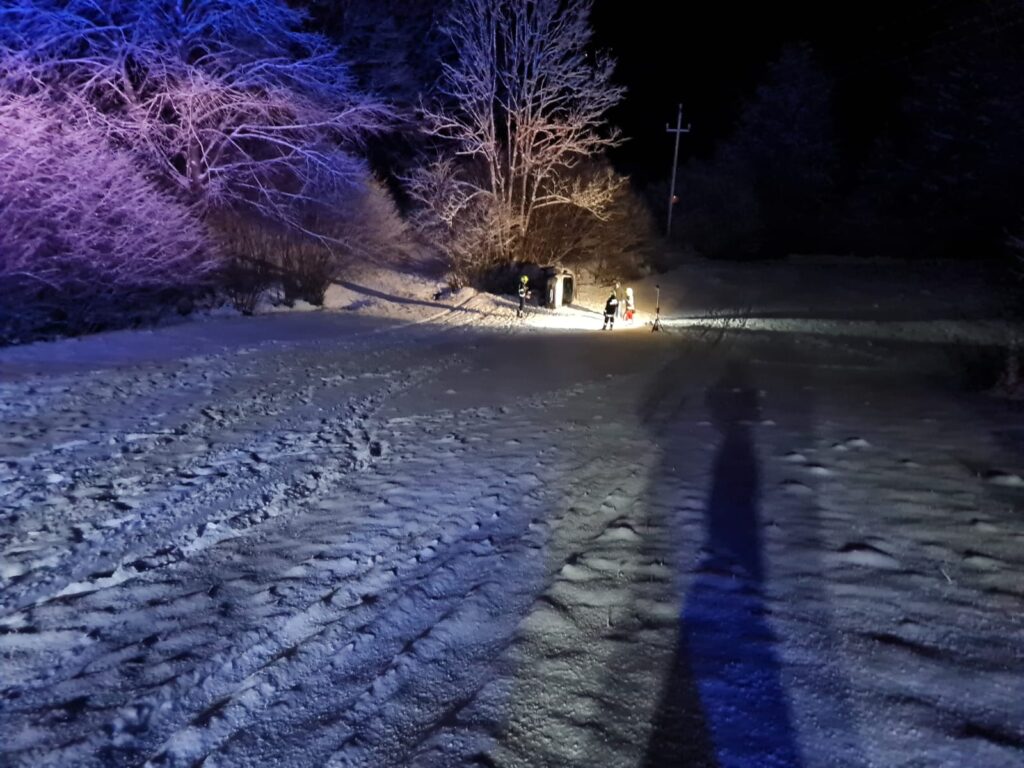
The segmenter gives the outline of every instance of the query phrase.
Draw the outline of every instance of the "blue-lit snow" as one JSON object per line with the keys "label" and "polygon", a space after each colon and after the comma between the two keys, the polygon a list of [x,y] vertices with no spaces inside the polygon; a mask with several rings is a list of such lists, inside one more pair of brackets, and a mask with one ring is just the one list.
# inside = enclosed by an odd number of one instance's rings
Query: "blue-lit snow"
{"label": "blue-lit snow", "polygon": [[1024,758],[1024,496],[1011,478],[1024,474],[1024,417],[1002,404],[946,386],[949,360],[939,348],[837,334],[650,332],[546,332],[539,312],[531,333],[510,333],[512,304],[478,297],[424,325],[406,325],[426,308],[384,319],[346,312],[226,319],[0,352],[0,764],[12,766],[473,766],[1020,766]]}

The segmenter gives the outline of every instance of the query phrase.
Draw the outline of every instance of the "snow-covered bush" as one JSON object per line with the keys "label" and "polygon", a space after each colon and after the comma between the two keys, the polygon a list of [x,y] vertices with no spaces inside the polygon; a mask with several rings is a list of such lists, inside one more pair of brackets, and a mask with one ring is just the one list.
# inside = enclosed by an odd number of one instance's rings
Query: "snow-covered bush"
{"label": "snow-covered bush", "polygon": [[501,215],[501,209],[489,196],[468,194],[456,163],[450,158],[444,158],[414,171],[406,180],[408,191],[420,204],[412,213],[412,224],[420,235],[443,255],[451,289],[458,289],[466,285],[477,283],[497,267],[508,264],[505,255],[511,247],[508,233],[510,228],[494,224]]}
{"label": "snow-covered bush", "polygon": [[278,221],[264,219],[251,214],[219,214],[212,219],[218,245],[228,258],[228,266],[223,274],[225,290],[237,309],[250,314],[261,295],[274,284],[279,284],[284,302],[289,305],[299,300],[321,306],[328,286],[341,277],[353,260],[402,262],[408,259],[413,249],[409,230],[384,187],[375,180],[347,189],[344,193],[317,206],[307,206],[301,214],[294,214],[299,227],[284,226]]}
{"label": "snow-covered bush", "polygon": [[236,310],[245,315],[252,315],[255,311],[264,295],[274,285],[278,272],[267,262],[249,258],[242,253],[227,248],[225,243],[224,265],[219,276],[218,285]]}
{"label": "snow-covered bush", "polygon": [[585,242],[583,265],[589,268],[600,282],[607,283],[640,277],[653,261],[653,251],[658,247],[655,228],[650,210],[645,201],[630,185],[624,183],[610,207],[607,218],[591,222],[590,235]]}
{"label": "snow-covered bush", "polygon": [[299,300],[319,305],[335,273],[332,250],[321,239],[308,236],[292,228],[248,214],[222,214],[211,220],[219,249],[226,255],[226,266],[221,275],[221,285],[234,306],[244,314],[252,314],[264,293],[276,285],[280,288],[284,302],[289,305]]}
{"label": "snow-covered bush", "polygon": [[114,144],[131,148],[171,185],[203,207],[254,207],[262,216],[300,226],[293,212],[365,180],[364,164],[353,151],[365,137],[383,128],[390,116],[386,106],[361,94],[354,86],[345,65],[324,37],[303,30],[305,16],[281,0],[193,0],[187,3],[160,0],[11,0],[0,7],[0,48],[28,72],[30,81],[70,107],[75,107]]}
{"label": "snow-covered bush", "polygon": [[[596,217],[588,212],[572,206],[558,206],[538,212],[531,237],[526,244],[524,260],[531,263],[566,266],[591,272],[602,283],[611,283],[618,279],[632,279],[639,276],[655,243],[654,227],[648,207],[623,177],[616,178],[617,191],[601,217]],[[601,174],[610,172],[601,164],[595,164],[580,173]]]}
{"label": "snow-covered bush", "polygon": [[383,262],[398,265],[408,262],[414,255],[415,246],[412,228],[401,215],[388,189],[378,180],[371,178],[362,185],[351,190],[332,210],[332,219],[336,237],[350,256],[366,261]]}
{"label": "snow-covered bush", "polygon": [[338,275],[335,256],[331,249],[319,241],[299,237],[286,230],[278,239],[278,253],[284,302],[289,306],[300,300],[316,306],[321,306],[329,286]]}
{"label": "snow-covered bush", "polygon": [[[340,232],[323,201],[363,200],[369,173],[360,154],[363,140],[383,130],[392,118],[388,106],[359,92],[335,49],[323,36],[307,32],[306,16],[283,0],[193,0],[187,3],[164,0],[10,0],[0,5],[0,85],[9,96],[6,120],[24,120],[29,130],[3,127],[4,216],[17,220],[5,227],[2,278],[22,296],[27,291],[50,304],[63,304],[73,295],[76,315],[61,321],[69,329],[96,322],[99,305],[111,316],[124,304],[110,297],[191,284],[198,272],[209,273],[201,224],[227,217],[257,225],[253,238],[277,240],[272,259],[254,269],[231,247],[216,277],[242,310],[251,309],[267,282],[271,263],[290,297],[317,301],[336,270],[337,254],[351,251],[350,239],[365,241],[366,235]],[[33,114],[10,112],[15,101],[32,106]],[[29,215],[35,197],[46,201],[34,218]]]}
{"label": "snow-covered bush", "polygon": [[108,145],[102,133],[48,104],[42,96],[25,97],[0,90],[0,328],[0,335],[17,336],[44,329],[69,333],[119,323],[117,314],[139,310],[141,304],[160,297],[169,298],[204,283],[215,266],[208,253],[204,230],[191,210],[143,176],[132,157]]}

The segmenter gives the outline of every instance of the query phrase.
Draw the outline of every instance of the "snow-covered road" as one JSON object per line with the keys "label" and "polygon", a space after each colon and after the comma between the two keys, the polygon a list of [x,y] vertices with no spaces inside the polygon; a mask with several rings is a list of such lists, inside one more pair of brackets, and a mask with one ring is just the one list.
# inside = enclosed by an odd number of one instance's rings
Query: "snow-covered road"
{"label": "snow-covered road", "polygon": [[[779,766],[1021,766],[1024,759],[1024,417],[1003,405],[953,390],[944,357],[927,347],[777,333],[508,333],[469,327],[375,328],[318,315],[211,323],[198,341],[179,328],[66,344],[69,354],[0,352],[0,764],[7,766],[722,766],[752,768]],[[246,328],[246,343],[215,343],[220,328]]]}

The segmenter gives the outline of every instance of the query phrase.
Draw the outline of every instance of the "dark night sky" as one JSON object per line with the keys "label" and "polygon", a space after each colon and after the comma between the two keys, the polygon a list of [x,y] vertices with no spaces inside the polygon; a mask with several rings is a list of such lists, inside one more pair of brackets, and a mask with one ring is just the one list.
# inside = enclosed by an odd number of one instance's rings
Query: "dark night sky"
{"label": "dark night sky", "polygon": [[693,123],[693,133],[683,139],[684,153],[707,154],[732,126],[744,98],[751,93],[785,43],[809,42],[827,72],[836,78],[836,116],[846,148],[852,152],[865,145],[895,115],[902,87],[922,56],[939,53],[966,38],[983,36],[1009,6],[1004,0],[872,0],[824,2],[798,1],[750,4],[743,2],[677,3],[671,14],[659,3],[595,0],[593,19],[598,45],[618,58],[618,79],[630,89],[626,101],[611,117],[632,140],[615,154],[616,161],[640,180],[667,176],[671,157],[671,139],[664,131],[666,122],[674,121],[677,102],[684,103],[684,119]]}

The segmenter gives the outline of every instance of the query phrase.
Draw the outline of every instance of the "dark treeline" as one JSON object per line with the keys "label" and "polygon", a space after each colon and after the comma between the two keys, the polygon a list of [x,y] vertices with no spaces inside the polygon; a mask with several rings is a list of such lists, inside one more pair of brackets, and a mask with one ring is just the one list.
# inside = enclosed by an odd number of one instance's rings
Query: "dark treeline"
{"label": "dark treeline", "polygon": [[1024,173],[1019,137],[1024,126],[1024,3],[1016,1],[909,0],[905,3],[817,4],[797,1],[739,10],[729,3],[686,12],[691,21],[656,28],[644,47],[629,43],[643,23],[611,3],[598,3],[601,43],[620,52],[620,75],[632,85],[632,96],[612,115],[637,141],[616,151],[615,159],[647,188],[660,220],[665,213],[670,145],[662,127],[681,100],[695,129],[683,142],[685,160],[679,178],[678,241],[706,254],[725,257],[771,256],[794,251],[820,251],[903,257],[999,258],[1006,253],[1007,234],[1017,231],[1022,210],[1016,198]]}

